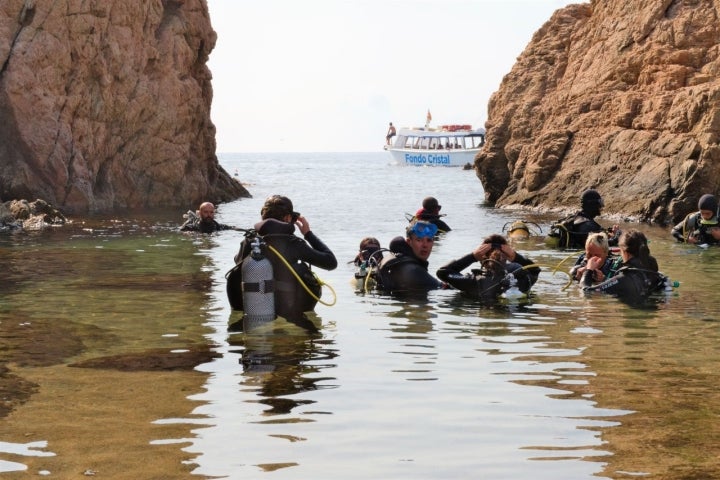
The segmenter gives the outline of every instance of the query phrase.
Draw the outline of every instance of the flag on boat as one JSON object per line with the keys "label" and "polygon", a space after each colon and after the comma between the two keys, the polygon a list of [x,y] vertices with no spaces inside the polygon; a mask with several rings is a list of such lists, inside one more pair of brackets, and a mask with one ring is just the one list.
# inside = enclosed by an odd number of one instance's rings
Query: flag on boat
{"label": "flag on boat", "polygon": [[432,119],[432,116],[430,111],[428,108],[426,119],[426,128],[428,128]]}

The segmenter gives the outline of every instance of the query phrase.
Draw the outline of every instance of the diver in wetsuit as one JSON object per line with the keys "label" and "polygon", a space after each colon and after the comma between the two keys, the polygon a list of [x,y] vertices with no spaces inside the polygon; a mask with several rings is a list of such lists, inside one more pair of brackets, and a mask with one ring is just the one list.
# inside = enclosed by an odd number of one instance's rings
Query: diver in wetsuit
{"label": "diver in wetsuit", "polygon": [[180,231],[189,232],[212,233],[216,231],[233,229],[232,226],[221,224],[214,220],[215,212],[215,206],[210,202],[204,202],[199,207],[197,213],[188,212],[187,219],[180,228]]}
{"label": "diver in wetsuit", "polygon": [[650,255],[646,237],[642,232],[635,230],[630,230],[620,235],[619,246],[623,262],[615,275],[601,283],[593,285],[594,270],[589,268],[584,271],[579,284],[588,292],[594,291],[612,294],[628,301],[634,302],[644,299],[650,294],[665,287],[668,278],[658,272],[658,264],[654,257]]}
{"label": "diver in wetsuit", "polygon": [[441,219],[440,210],[442,207],[436,198],[432,197],[426,197],[422,203],[422,207],[416,213],[413,220],[419,220],[431,223],[435,225],[441,233],[450,231],[451,229],[446,222]]}
{"label": "diver in wetsuit", "polygon": [[[522,293],[527,293],[537,280],[540,270],[539,266],[533,266],[532,260],[523,256],[514,250],[503,236],[495,234],[485,238],[481,244],[470,253],[441,267],[437,272],[438,277],[453,287],[458,289],[469,296],[485,301],[491,302],[515,284]],[[471,273],[464,274],[461,272],[476,261],[481,262],[481,269],[472,269]]]}
{"label": "diver in wetsuit", "polygon": [[720,243],[720,224],[718,221],[718,199],[713,195],[709,194],[705,194],[698,200],[698,211],[688,214],[683,221],[676,225],[672,230],[672,236],[681,242],[685,242],[700,245],[715,245]]}
{"label": "diver in wetsuit", "polygon": [[[331,271],[337,267],[337,260],[333,253],[310,229],[309,223],[305,217],[293,210],[293,204],[289,198],[277,194],[267,198],[261,210],[262,220],[254,225],[254,229],[266,244],[274,248],[298,274],[318,298],[322,289],[312,274],[310,266],[314,266]],[[305,318],[303,313],[314,310],[317,300],[308,294],[284,262],[271,250],[267,255],[273,267],[274,287],[275,291],[274,300],[276,314],[293,323],[299,323]],[[239,263],[249,255],[251,242],[246,239],[241,243],[240,250],[235,257],[235,264]],[[296,226],[305,239],[294,235]]]}
{"label": "diver in wetsuit", "polygon": [[[595,232],[600,232],[605,230],[594,218],[599,215],[604,206],[604,202],[599,192],[593,189],[584,191],[581,197],[581,210],[572,215],[561,220],[554,225],[549,235],[551,237],[559,237],[558,246],[562,248],[573,249],[580,249],[584,248],[588,235]],[[616,224],[610,230],[609,246],[617,245],[618,238],[621,232]]]}
{"label": "diver in wetsuit", "polygon": [[589,235],[585,244],[585,252],[578,257],[575,264],[570,271],[570,275],[575,281],[580,281],[585,270],[593,270],[592,279],[593,283],[601,283],[615,274],[621,263],[622,259],[610,252],[608,236],[605,232],[596,232]]}
{"label": "diver in wetsuit", "polygon": [[378,289],[393,294],[402,294],[425,293],[430,290],[444,288],[444,284],[431,275],[428,271],[428,259],[432,251],[435,236],[438,230],[434,224],[422,221],[416,221],[407,226],[405,238],[399,236],[394,238],[389,245],[389,249],[392,254],[384,257],[380,265],[377,277]]}

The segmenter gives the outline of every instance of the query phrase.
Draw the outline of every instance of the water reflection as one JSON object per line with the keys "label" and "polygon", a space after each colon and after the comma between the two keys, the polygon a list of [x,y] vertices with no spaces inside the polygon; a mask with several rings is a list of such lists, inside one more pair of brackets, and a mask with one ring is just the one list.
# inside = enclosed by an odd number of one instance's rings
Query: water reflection
{"label": "water reflection", "polygon": [[437,374],[433,372],[437,357],[436,334],[434,321],[438,316],[433,303],[428,300],[426,296],[416,297],[410,299],[405,297],[403,302],[396,299],[389,300],[388,306],[396,310],[385,313],[389,319],[388,328],[391,333],[388,338],[401,343],[389,353],[405,355],[412,361],[413,366],[393,369],[393,373],[402,373],[407,380],[418,381],[434,381],[438,379]]}
{"label": "water reflection", "polygon": [[[654,477],[663,479],[720,478],[720,437],[718,380],[720,333],[717,301],[720,249],[698,250],[666,241],[667,231],[646,226],[662,271],[682,285],[651,309],[631,308],[609,296],[587,296],[568,284],[565,272],[551,272],[567,255],[527,241],[522,250],[545,266],[530,298],[508,298],[493,307],[465,300],[452,292],[434,292],[419,301],[355,295],[348,284],[352,267],[323,274],[341,296],[335,308],[317,307],[325,321],[317,336],[280,329],[261,336],[229,332],[223,274],[232,266],[239,239],[237,232],[195,237],[176,234],[176,211],[171,225],[134,219],[0,239],[0,253],[8,264],[0,290],[0,389],[6,393],[0,407],[3,440],[14,445],[43,445],[57,456],[34,457],[0,451],[0,470],[26,466],[30,473],[48,472],[63,478],[90,469],[111,478],[179,478],[189,473],[225,478],[257,478],[272,470],[274,478],[470,478],[569,479]],[[331,217],[334,231],[324,236],[339,258],[351,258],[369,225],[383,238],[393,238],[404,219],[387,209],[387,183],[372,182],[362,196],[347,186],[358,184],[339,174],[335,158],[306,176],[307,163],[284,162],[276,171],[284,178],[312,182],[313,189],[289,192],[293,198],[316,207],[319,231]],[[499,231],[512,214],[480,205],[467,193],[449,197],[445,208],[466,222],[438,243],[431,259],[436,267],[476,245],[480,232]],[[430,178],[448,191],[471,192],[477,181],[459,171],[395,170],[357,161],[357,179],[370,170],[404,188],[403,198],[423,198]],[[241,224],[238,219],[256,218],[267,180],[267,162],[257,162],[264,171],[258,177],[257,198],[221,206],[224,223]],[[317,184],[331,188],[332,202],[317,202]],[[352,205],[361,197],[363,207],[350,216],[336,205]],[[277,182],[265,189],[275,194]]]}
{"label": "water reflection", "polygon": [[263,415],[281,415],[291,413],[296,407],[313,404],[315,400],[303,398],[302,393],[337,387],[334,377],[319,375],[325,370],[336,366],[334,360],[338,355],[333,346],[333,341],[323,338],[320,333],[313,333],[289,324],[282,328],[267,326],[262,329],[251,329],[247,332],[230,334],[228,342],[234,352],[240,353],[239,363],[242,367],[242,389],[246,392],[252,392],[259,398],[249,401],[269,406]]}

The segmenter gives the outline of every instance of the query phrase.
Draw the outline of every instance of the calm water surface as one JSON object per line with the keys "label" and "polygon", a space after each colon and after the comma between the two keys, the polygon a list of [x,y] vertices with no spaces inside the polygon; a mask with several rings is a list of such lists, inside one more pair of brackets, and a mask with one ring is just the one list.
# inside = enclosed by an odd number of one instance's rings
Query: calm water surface
{"label": "calm water surface", "polygon": [[[0,237],[5,274],[0,287],[0,392],[0,479],[42,475],[73,479],[87,469],[100,474],[119,461],[128,472],[143,465],[135,450],[165,461],[171,470],[132,478],[199,478],[576,479],[605,478],[702,479],[720,478],[720,428],[718,296],[720,249],[702,250],[672,243],[667,229],[642,225],[663,271],[682,285],[645,308],[631,308],[612,298],[584,296],[568,283],[566,272],[573,261],[566,253],[545,249],[540,238],[516,246],[545,267],[530,297],[511,296],[492,309],[463,299],[454,291],[431,292],[426,299],[405,301],[356,293],[350,283],[353,257],[362,236],[375,235],[386,245],[406,227],[405,214],[415,212],[424,196],[436,195],[453,230],[437,242],[430,260],[432,269],[471,250],[482,238],[522,215],[546,228],[551,217],[485,207],[482,187],[473,172],[446,168],[408,168],[391,165],[384,153],[364,154],[234,154],[221,156],[221,163],[245,183],[254,197],[219,206],[218,221],[241,227],[251,227],[267,194],[287,194],[341,261],[337,271],[318,273],[335,291],[337,304],[315,309],[322,326],[319,336],[284,328],[257,334],[229,333],[226,325],[238,319],[226,301],[224,276],[243,236],[232,230],[204,238],[176,233],[183,211],[82,219],[60,229]],[[114,441],[110,456],[106,442],[83,440],[79,428]],[[68,408],[67,423],[58,424],[50,412]],[[100,393],[106,409],[87,408]],[[323,297],[329,303],[334,295],[325,287]]]}

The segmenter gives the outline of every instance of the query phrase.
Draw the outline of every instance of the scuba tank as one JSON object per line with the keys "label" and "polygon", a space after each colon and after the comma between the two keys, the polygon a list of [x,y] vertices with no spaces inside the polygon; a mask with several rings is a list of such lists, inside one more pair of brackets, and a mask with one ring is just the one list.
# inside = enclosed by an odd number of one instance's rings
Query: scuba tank
{"label": "scuba tank", "polygon": [[275,307],[273,270],[272,265],[262,252],[260,240],[256,236],[251,245],[251,254],[243,261],[242,270],[242,293],[244,308],[244,320],[261,323],[275,320]]}

